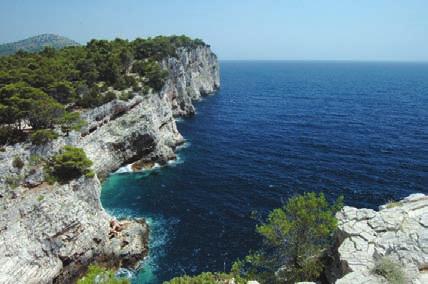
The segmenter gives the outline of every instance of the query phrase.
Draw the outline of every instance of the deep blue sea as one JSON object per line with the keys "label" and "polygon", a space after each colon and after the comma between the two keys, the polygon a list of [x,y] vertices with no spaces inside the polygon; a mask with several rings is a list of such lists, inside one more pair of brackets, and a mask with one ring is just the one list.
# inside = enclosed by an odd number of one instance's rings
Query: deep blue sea
{"label": "deep blue sea", "polygon": [[151,226],[150,256],[145,260],[145,264],[134,279],[135,283],[158,283],[183,274],[194,274],[204,271],[226,271],[235,259],[246,255],[250,249],[256,248],[259,241],[252,211],[264,216],[271,209],[281,206],[290,196],[307,191],[324,192],[330,200],[344,194],[346,204],[353,206],[375,208],[379,205],[418,192],[428,193],[428,64],[404,63],[308,62],[278,61],[274,62],[221,61],[221,90],[214,96],[210,96],[197,103],[197,115],[179,122],[179,129],[188,142],[187,147],[179,151],[179,160],[175,164],[148,172],[111,175],[103,184],[102,205],[116,217],[135,216],[146,217]]}

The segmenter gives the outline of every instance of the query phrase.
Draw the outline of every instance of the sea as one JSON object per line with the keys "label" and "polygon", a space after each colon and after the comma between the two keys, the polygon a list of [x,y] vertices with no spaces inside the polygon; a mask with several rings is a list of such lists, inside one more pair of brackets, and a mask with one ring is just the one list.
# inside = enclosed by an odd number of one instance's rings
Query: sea
{"label": "sea", "polygon": [[273,209],[282,206],[289,197],[306,192],[322,192],[331,202],[343,194],[346,205],[376,209],[380,205],[419,192],[428,194],[428,63],[317,61],[220,61],[221,89],[213,95],[205,97],[195,104],[197,112],[194,117],[177,120],[179,130],[188,142],[178,150],[178,159],[164,167],[136,173],[113,173],[103,182],[102,203],[108,212],[119,218],[145,217],[150,226],[150,254],[141,262],[140,269],[133,271],[121,269],[118,274],[132,278],[133,283],[157,284],[180,275],[193,275],[206,271],[228,271],[235,260],[243,257],[260,245],[261,240],[254,227]]}

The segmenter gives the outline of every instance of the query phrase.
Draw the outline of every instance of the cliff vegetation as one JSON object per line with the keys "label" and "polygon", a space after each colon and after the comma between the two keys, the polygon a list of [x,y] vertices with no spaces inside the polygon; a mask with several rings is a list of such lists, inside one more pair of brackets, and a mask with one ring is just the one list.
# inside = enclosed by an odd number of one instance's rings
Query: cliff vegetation
{"label": "cliff vegetation", "polygon": [[57,50],[48,46],[38,53],[28,53],[22,50],[13,55],[0,58],[0,144],[11,144],[25,140],[30,136],[34,144],[41,144],[55,138],[55,132],[62,131],[66,136],[69,131],[78,129],[82,126],[82,122],[77,114],[82,108],[92,108],[106,103],[117,98],[125,100],[130,99],[130,91],[143,91],[146,95],[152,91],[161,91],[169,72],[162,68],[160,63],[163,58],[176,56],[178,48],[191,48],[199,46],[206,46],[204,42],[198,39],[194,40],[184,36],[157,37],[144,39],[139,38],[133,41],[118,39],[112,41],[102,40],[92,40],[85,46],[73,46]]}

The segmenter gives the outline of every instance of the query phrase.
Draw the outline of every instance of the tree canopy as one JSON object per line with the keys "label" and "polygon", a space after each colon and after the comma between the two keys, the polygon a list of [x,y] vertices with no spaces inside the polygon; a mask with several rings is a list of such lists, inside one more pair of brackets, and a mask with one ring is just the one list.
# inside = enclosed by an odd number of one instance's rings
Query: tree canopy
{"label": "tree canopy", "polygon": [[249,278],[259,280],[263,283],[293,283],[303,281],[317,281],[324,268],[324,258],[333,241],[333,234],[337,227],[337,221],[334,214],[344,205],[342,196],[335,203],[330,204],[322,193],[318,195],[314,193],[306,193],[290,198],[283,207],[273,210],[269,215],[266,222],[256,227],[263,238],[263,245],[260,249],[246,257],[245,261],[238,261],[234,266],[233,270],[239,271]]}
{"label": "tree canopy", "polygon": [[[57,124],[62,123],[62,131],[68,132],[79,128],[78,118],[68,113],[79,107],[90,108],[104,104],[117,97],[109,89],[122,90],[129,88],[137,92],[143,90],[145,94],[149,88],[160,92],[169,73],[161,67],[161,61],[168,56],[177,56],[178,48],[192,48],[205,45],[204,41],[191,39],[185,36],[159,37],[143,39],[139,38],[133,41],[118,39],[112,41],[102,40],[92,40],[85,46],[72,46],[58,50],[48,47],[37,53],[32,53],[20,51],[13,55],[0,58],[0,143],[13,143],[26,136],[22,131],[27,128],[36,131],[40,129],[53,129]],[[8,136],[14,135],[13,140]]]}

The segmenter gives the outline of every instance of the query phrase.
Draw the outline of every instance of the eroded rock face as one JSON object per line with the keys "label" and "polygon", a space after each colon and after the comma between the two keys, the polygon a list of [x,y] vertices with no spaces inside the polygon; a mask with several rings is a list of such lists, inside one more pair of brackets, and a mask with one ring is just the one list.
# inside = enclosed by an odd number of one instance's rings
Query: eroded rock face
{"label": "eroded rock face", "polygon": [[[121,263],[130,267],[143,258],[147,251],[147,226],[143,220],[118,221],[104,211],[99,201],[101,187],[98,177],[104,177],[124,164],[135,162],[143,166],[157,162],[162,164],[175,157],[174,148],[185,141],[176,128],[175,116],[194,114],[193,100],[213,92],[219,87],[219,67],[215,56],[208,47],[199,47],[193,50],[180,49],[178,58],[171,58],[164,61],[163,66],[169,69],[170,76],[161,92],[144,95],[135,92],[135,97],[127,102],[116,100],[99,107],[83,112],[82,116],[89,124],[81,133],[73,132],[43,146],[35,146],[28,143],[23,143],[5,147],[0,154],[0,283],[66,283],[79,274],[90,262],[97,261],[115,265]],[[81,178],[64,185],[49,186],[45,182],[42,166],[37,157],[49,158],[60,150],[65,144],[83,148],[90,159],[94,162],[93,167],[97,175],[93,178]],[[13,161],[18,156],[24,163],[22,168],[13,167]]]}
{"label": "eroded rock face", "polygon": [[341,277],[336,283],[386,283],[384,278],[375,275],[371,272],[377,262],[383,257],[387,257],[400,265],[405,274],[408,283],[428,283],[426,271],[428,264],[428,196],[421,194],[413,194],[399,202],[381,206],[379,211],[367,209],[359,209],[346,206],[337,215],[339,222],[339,243],[338,252],[339,264],[336,268],[335,275]]}
{"label": "eroded rock face", "polygon": [[[147,249],[146,242],[148,232],[147,225],[143,222],[116,221],[103,210],[99,199],[101,186],[97,178],[81,178],[68,184],[51,186],[46,184],[31,189],[19,188],[19,197],[7,200],[2,205],[0,219],[0,283],[49,283],[61,274],[62,283],[69,281],[78,275],[79,270],[89,263],[96,260],[104,261],[105,256],[109,256],[111,264],[118,264],[123,261],[135,264],[135,258],[144,255]],[[113,227],[111,223],[117,223],[120,229]]]}

